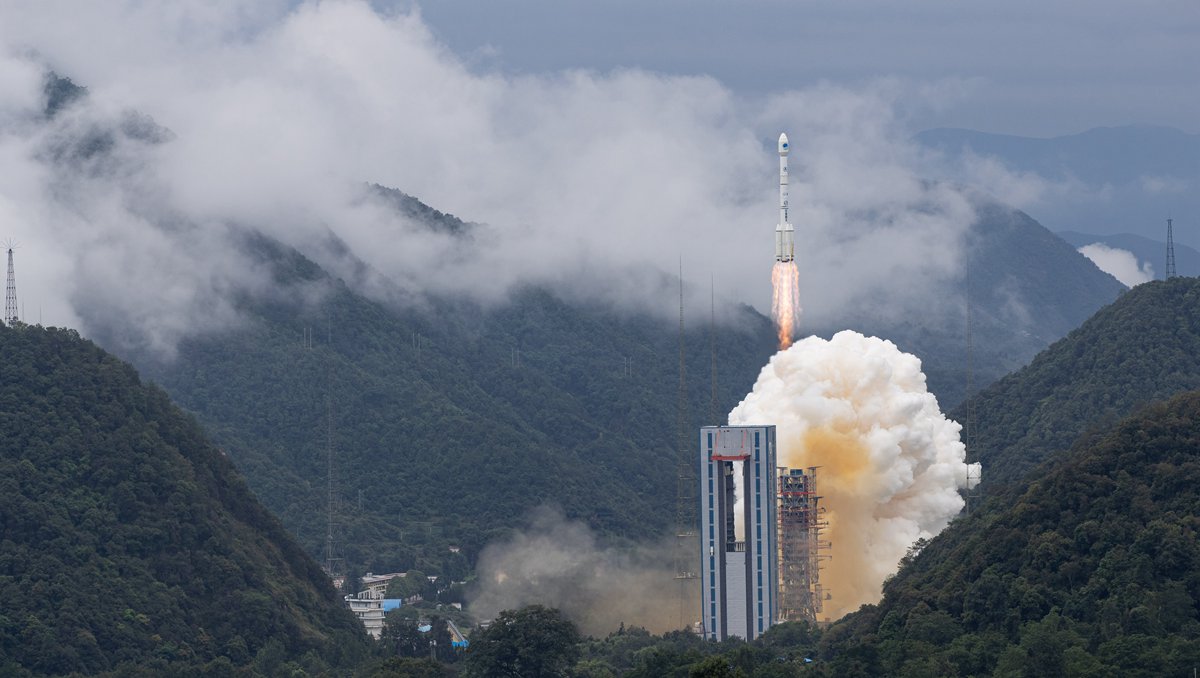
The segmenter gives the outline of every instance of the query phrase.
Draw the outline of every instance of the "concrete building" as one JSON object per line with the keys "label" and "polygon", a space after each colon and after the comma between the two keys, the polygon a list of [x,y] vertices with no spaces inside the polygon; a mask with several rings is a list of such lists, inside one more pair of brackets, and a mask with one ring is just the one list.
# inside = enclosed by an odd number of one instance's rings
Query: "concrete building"
{"label": "concrete building", "polygon": [[369,572],[362,578],[363,590],[353,596],[346,596],[344,599],[348,607],[363,624],[366,630],[375,640],[381,636],[386,614],[402,605],[402,600],[385,598],[385,593],[389,583],[394,579],[406,577],[406,573],[393,573],[378,575]]}
{"label": "concrete building", "polygon": [[380,638],[383,628],[385,612],[383,608],[384,598],[375,598],[352,596],[346,596],[345,600],[348,607],[363,624],[367,632],[375,639]]}
{"label": "concrete building", "polygon": [[701,428],[699,436],[702,618],[703,636],[718,641],[733,636],[753,640],[777,620],[776,592],[778,587],[776,430],[774,426],[722,426]]}
{"label": "concrete building", "polygon": [[398,578],[405,578],[408,573],[390,573],[377,575],[369,572],[362,579],[362,584],[365,591],[370,592],[372,597],[382,598],[387,588],[392,580]]}

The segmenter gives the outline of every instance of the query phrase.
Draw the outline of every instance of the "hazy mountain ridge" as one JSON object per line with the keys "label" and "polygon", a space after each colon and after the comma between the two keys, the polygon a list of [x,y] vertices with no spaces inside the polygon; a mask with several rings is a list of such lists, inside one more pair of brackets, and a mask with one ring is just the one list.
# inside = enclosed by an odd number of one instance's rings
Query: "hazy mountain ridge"
{"label": "hazy mountain ridge", "polygon": [[[196,297],[188,323],[197,315],[212,320],[180,331],[174,360],[147,352],[128,317],[80,290],[81,312],[97,340],[131,358],[200,419],[246,474],[251,485],[313,555],[325,551],[327,395],[331,395],[340,521],[346,525],[337,550],[351,562],[369,569],[420,567],[461,577],[479,548],[541,502],[557,503],[604,532],[642,539],[668,531],[660,516],[672,512],[676,448],[677,327],[673,321],[611,306],[566,300],[549,286],[520,287],[505,303],[489,306],[456,297],[415,294],[359,260],[330,223],[322,239],[303,254],[246,225],[221,224],[215,236],[176,213],[146,212],[146,227],[195,233],[233,251],[230,267],[239,275]],[[1117,294],[1121,286],[1027,216],[978,197],[978,216],[967,242],[973,279],[976,388],[1014,368]],[[946,408],[965,393],[965,286],[959,282],[931,305],[931,314],[884,321],[847,309],[845,322],[829,328],[800,328],[828,335],[847,326],[887,338],[923,359],[930,386]],[[717,328],[720,410],[726,411],[744,395],[775,347],[769,320],[745,307],[725,312]],[[476,227],[397,190],[368,184],[364,199],[376,199],[414,228],[469,239]],[[709,389],[707,319],[688,318],[689,422],[709,420]],[[650,272],[641,294],[674,301],[677,291],[671,276]],[[474,472],[487,478],[480,484],[460,484]]]}
{"label": "hazy mountain ridge", "polygon": [[990,386],[951,413],[959,422],[964,421],[973,405],[977,418],[975,449],[984,467],[984,483],[990,487],[1016,481],[1034,466],[1065,449],[1086,429],[1126,416],[1138,406],[1185,391],[1200,388],[1200,364],[1194,359],[1200,350],[1200,282],[1194,278],[1174,278],[1169,281],[1155,281],[1135,287],[1064,338],[1040,353],[1029,365]]}
{"label": "hazy mountain ridge", "polygon": [[[1096,243],[1100,243],[1112,248],[1125,250],[1133,254],[1140,264],[1150,264],[1157,280],[1165,276],[1166,262],[1166,246],[1165,241],[1129,233],[1102,235],[1072,231],[1061,231],[1056,234],[1077,248]],[[1200,251],[1181,243],[1175,242],[1176,268],[1179,275],[1186,276],[1200,276]],[[1163,236],[1165,239],[1165,221],[1163,227]]]}
{"label": "hazy mountain ridge", "polygon": [[971,176],[970,167],[980,158],[995,159],[1008,170],[1026,174],[1025,179],[1035,190],[1027,209],[1051,229],[1103,234],[1132,233],[1159,240],[1165,236],[1165,217],[1175,216],[1176,241],[1200,247],[1200,232],[1196,229],[1200,206],[1200,137],[1177,129],[1146,125],[1095,128],[1081,133],[1045,139],[996,134],[963,129],[933,129],[916,134],[914,141],[940,154],[949,164],[950,176]]}
{"label": "hazy mountain ridge", "polygon": [[1127,183],[1149,176],[1169,176],[1192,177],[1200,176],[1200,135],[1190,134],[1174,128],[1148,125],[1093,128],[1080,133],[1049,138],[1038,138],[990,133],[958,128],[938,128],[918,133],[914,138],[921,144],[955,156],[966,148],[977,154],[997,157],[1013,167],[1056,179],[1075,178],[1097,185]]}
{"label": "hazy mountain ridge", "polygon": [[[255,303],[242,309],[253,320],[243,332],[185,340],[174,362],[148,367],[150,373],[206,424],[252,479],[252,484],[314,554],[323,551],[327,431],[325,396],[331,392],[341,530],[338,549],[356,565],[368,568],[413,567],[465,577],[467,561],[491,538],[520,523],[529,509],[549,501],[605,532],[632,537],[656,537],[674,500],[676,336],[656,318],[616,317],[604,309],[573,308],[544,290],[528,289],[502,309],[484,310],[466,302],[444,301],[435,314],[399,309],[360,296],[320,272],[314,280],[328,295],[319,308],[285,303]],[[736,331],[717,334],[722,402],[729,403],[743,392],[773,348],[767,321],[746,312],[749,321],[759,323],[758,340]],[[689,363],[700,371],[691,378],[691,420],[698,423],[708,408],[707,328],[688,331]],[[309,326],[314,346],[306,350],[300,340]],[[448,553],[449,544],[463,547],[463,556]],[[363,491],[364,510],[357,509],[358,489]],[[285,267],[305,259],[272,261]]]}
{"label": "hazy mountain ridge", "polygon": [[0,327],[0,403],[0,447],[3,556],[0,567],[0,671],[41,675],[108,672],[127,662],[168,672],[211,662],[231,668],[276,655],[271,671],[285,656],[297,658],[311,651],[314,665],[361,658],[368,648],[361,628],[343,606],[323,572],[254,497],[224,454],[209,443],[193,420],[174,407],[160,389],[142,385],[134,370],[67,330],[21,327]]}
{"label": "hazy mountain ridge", "polygon": [[[848,321],[842,325],[888,339],[922,359],[930,388],[945,409],[957,406],[967,394],[966,299],[970,275],[974,384],[977,390],[1025,364],[1042,349],[1070,331],[1120,295],[1125,288],[1028,215],[975,194],[977,218],[967,235],[965,268],[969,268],[944,297],[931,301],[928,314],[896,321],[857,317],[853,309],[847,309]],[[840,326],[816,331],[824,336],[844,328]]]}

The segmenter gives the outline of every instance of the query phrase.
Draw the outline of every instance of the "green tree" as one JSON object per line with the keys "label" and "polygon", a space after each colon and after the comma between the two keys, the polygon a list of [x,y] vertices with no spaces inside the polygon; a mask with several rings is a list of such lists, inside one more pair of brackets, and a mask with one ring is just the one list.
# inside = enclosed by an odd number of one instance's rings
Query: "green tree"
{"label": "green tree", "polygon": [[468,678],[547,678],[566,675],[578,656],[581,637],[576,627],[557,610],[537,605],[514,610],[503,611],[487,628],[473,634],[464,664],[463,675]]}
{"label": "green tree", "polygon": [[428,658],[393,657],[364,671],[362,675],[366,678],[444,678],[451,675],[449,670],[441,664]]}
{"label": "green tree", "polygon": [[419,630],[415,621],[406,619],[400,614],[400,609],[390,611],[386,616],[379,642],[389,653],[402,657],[420,657],[428,655],[427,642],[424,636]]}
{"label": "green tree", "polygon": [[745,678],[746,674],[740,669],[735,669],[723,655],[715,655],[707,658],[690,666],[688,673],[689,678]]}

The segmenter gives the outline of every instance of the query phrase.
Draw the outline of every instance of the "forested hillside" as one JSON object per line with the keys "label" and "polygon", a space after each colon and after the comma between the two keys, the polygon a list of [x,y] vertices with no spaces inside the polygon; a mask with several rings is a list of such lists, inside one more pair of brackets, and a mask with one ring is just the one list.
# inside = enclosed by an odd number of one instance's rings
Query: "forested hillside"
{"label": "forested hillside", "polygon": [[[1039,351],[1080,325],[1102,307],[1114,301],[1126,288],[1028,215],[978,194],[974,195],[977,217],[965,238],[965,268],[969,268],[972,314],[974,389],[978,389],[1027,364]],[[968,290],[967,270],[941,298],[929,300],[929,312],[904,319],[882,319],[848,309],[842,326],[815,329],[824,337],[847,327],[893,340],[902,349],[921,357],[930,388],[945,409],[958,405],[967,395],[966,299]]]}
{"label": "forested hillside", "polygon": [[[484,543],[521,521],[530,508],[550,501],[601,531],[627,538],[655,537],[670,529],[660,518],[673,510],[676,433],[677,336],[674,325],[659,318],[566,301],[545,288],[525,288],[499,307],[481,307],[465,300],[434,299],[432,309],[371,299],[356,291],[374,272],[356,269],[357,279],[343,284],[297,252],[253,236],[245,246],[273,271],[280,290],[307,289],[306,294],[281,293],[269,301],[245,299],[239,311],[251,321],[238,330],[187,338],[172,363],[141,362],[141,367],[198,417],[245,471],[254,489],[314,555],[325,549],[327,447],[332,437],[338,517],[335,549],[351,569],[374,570],[415,567],[461,578]],[[1018,276],[998,263],[980,264],[977,307],[977,345],[991,347],[977,358],[979,383],[1019,364],[1119,291],[1120,285],[1028,218],[994,207],[976,227],[972,259],[1014,261],[1023,246],[1046,249]],[[720,416],[744,396],[775,347],[768,319],[744,308],[736,325],[721,324],[716,335]],[[933,388],[944,398],[960,395],[965,385],[963,327],[932,328],[913,323],[870,328],[922,356]],[[709,419],[709,327],[688,325],[689,422]],[[471,226],[399,192],[373,186],[373,192],[434,230],[461,233]],[[1016,295],[1028,302],[1024,325],[1007,316],[1005,295]],[[676,293],[668,279],[654,293],[670,299]],[[319,305],[288,301],[288,297],[322,297]],[[1044,335],[1016,329],[1036,325]]]}
{"label": "forested hillside", "polygon": [[110,671],[128,662],[167,676],[201,664],[219,673],[241,665],[272,673],[289,662],[312,669],[360,661],[368,646],[360,625],[346,610],[321,569],[252,495],[227,457],[207,440],[197,424],[172,405],[160,389],[142,384],[134,370],[69,330],[0,326],[0,564],[0,675],[56,675]]}
{"label": "forested hillside", "polygon": [[1010,486],[969,517],[959,520],[916,554],[884,588],[884,599],[835,625],[823,638],[821,653],[827,675],[1092,676],[1101,675],[1144,676],[1184,675],[1200,662],[1200,541],[1200,393],[1190,392],[1150,406],[1112,428],[1083,436],[1066,455],[1049,461],[1022,487]]}
{"label": "forested hillside", "polygon": [[[983,464],[985,486],[1014,482],[1051,454],[1064,450],[1085,430],[1110,424],[1134,410],[1137,406],[1200,386],[1200,279],[1181,277],[1138,285],[1060,341],[1043,351],[1026,367],[985,389],[972,401],[977,420],[975,447]],[[972,405],[966,403],[952,414],[959,422],[966,421]]]}
{"label": "forested hillside", "polygon": [[[503,307],[490,309],[443,299],[435,315],[364,298],[292,251],[258,241],[263,265],[272,267],[281,287],[304,283],[323,291],[323,302],[310,306],[284,301],[245,304],[241,311],[251,320],[240,331],[186,340],[175,360],[165,364],[144,363],[150,374],[200,419],[250,479],[255,490],[314,555],[324,552],[326,528],[328,444],[333,441],[337,503],[336,550],[352,570],[417,569],[462,578],[476,552],[494,536],[522,522],[528,510],[548,501],[605,533],[631,538],[653,537],[671,528],[661,519],[674,505],[677,438],[676,407],[678,348],[676,333],[658,318],[614,314],[611,310],[568,304],[547,291],[528,288]],[[726,410],[740,398],[775,347],[768,321],[745,310],[745,330],[721,329],[717,334],[720,401]],[[687,333],[689,364],[705,371],[691,375],[690,421],[698,426],[708,418],[710,394],[708,327],[690,327]],[[307,327],[313,337],[309,348],[301,341]],[[668,280],[661,293],[673,294]]]}
{"label": "forested hillside", "polygon": [[[416,280],[403,285],[363,263],[337,235],[344,224],[335,223],[302,254],[257,232],[265,224],[225,224],[221,241],[253,275],[219,284],[185,321],[188,330],[163,340],[179,350],[173,360],[159,360],[162,347],[139,335],[148,307],[125,309],[80,290],[75,307],[92,338],[128,358],[198,419],[243,471],[252,489],[315,556],[326,547],[329,452],[334,456],[335,554],[350,570],[418,569],[464,577],[479,548],[541,503],[554,503],[606,534],[638,539],[669,533],[675,495],[677,340],[674,320],[581,301],[546,287],[526,287],[491,305],[428,294]],[[974,195],[979,218],[966,238],[974,315],[976,388],[1015,368],[1117,295],[1121,285],[1026,215]],[[884,320],[850,310],[832,326],[801,328],[827,336],[847,326],[884,337],[922,358],[931,389],[947,407],[966,395],[965,278],[929,301],[934,313]],[[720,410],[725,413],[744,395],[775,348],[770,322],[751,308],[724,310],[716,339]],[[143,116],[126,117],[137,125],[104,121],[82,128],[64,127],[52,146],[55,169],[70,177],[85,163],[128,162],[115,148],[167,146],[174,135]],[[394,189],[369,184],[358,198],[396,212],[416,239],[431,233],[470,241],[477,227]],[[688,319],[689,426],[718,418],[710,413],[707,319]],[[44,115],[51,121],[86,99],[87,91],[51,74],[46,83]],[[164,233],[209,229],[177,213],[165,218],[157,208],[138,217]],[[646,274],[645,297],[672,304],[677,290],[671,276]]]}

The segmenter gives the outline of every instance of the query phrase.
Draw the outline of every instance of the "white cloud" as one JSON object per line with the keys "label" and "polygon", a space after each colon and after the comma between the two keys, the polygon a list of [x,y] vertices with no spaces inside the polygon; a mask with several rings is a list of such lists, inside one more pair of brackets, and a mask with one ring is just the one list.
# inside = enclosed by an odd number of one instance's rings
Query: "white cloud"
{"label": "white cloud", "polygon": [[[913,168],[922,164],[897,113],[911,88],[937,93],[938,87],[885,80],[851,89],[828,85],[752,100],[740,99],[711,77],[669,77],[637,70],[520,76],[476,72],[437,41],[417,13],[378,14],[366,2],[333,0],[301,3],[130,3],[118,9],[52,2],[6,6],[0,13],[0,100],[19,103],[20,114],[0,117],[0,203],[27,241],[27,265],[48,271],[31,285],[55,312],[48,321],[74,324],[89,305],[115,303],[115,317],[167,347],[190,324],[235,320],[217,300],[229,290],[264,286],[238,255],[227,224],[249,225],[317,257],[327,256],[314,245],[332,228],[362,259],[411,293],[463,293],[494,301],[525,281],[556,286],[563,294],[671,313],[671,296],[647,294],[646,281],[673,272],[681,255],[686,275],[705,288],[712,272],[724,297],[766,308],[776,204],[774,138],[783,129],[793,138],[793,208],[805,319],[826,324],[854,311],[901,314],[921,308],[930,291],[957,277],[962,235],[975,213],[957,189],[925,182]],[[64,137],[77,138],[97,126],[116,125],[126,108],[144,112],[175,133],[173,141],[155,145],[118,137],[114,161],[83,168],[48,162],[45,149]],[[364,181],[398,187],[445,211],[486,224],[469,244],[428,233],[360,197]],[[32,45],[47,63],[91,88],[90,102],[47,128],[34,126],[28,51]]]}
{"label": "white cloud", "polygon": [[1130,251],[1117,248],[1113,248],[1098,242],[1078,248],[1078,251],[1089,259],[1099,268],[1129,287],[1153,280],[1155,276],[1153,267],[1150,262],[1139,263],[1137,257]]}

